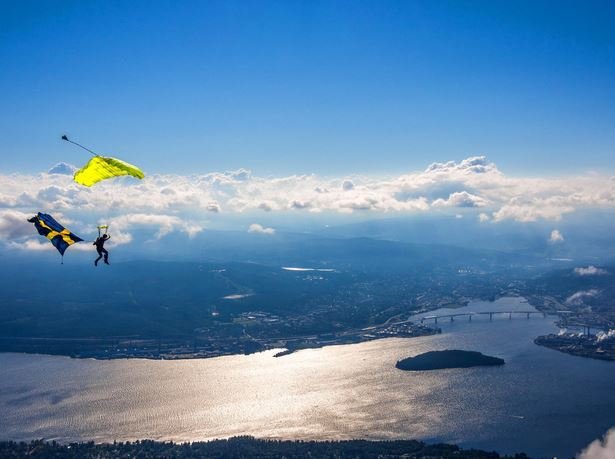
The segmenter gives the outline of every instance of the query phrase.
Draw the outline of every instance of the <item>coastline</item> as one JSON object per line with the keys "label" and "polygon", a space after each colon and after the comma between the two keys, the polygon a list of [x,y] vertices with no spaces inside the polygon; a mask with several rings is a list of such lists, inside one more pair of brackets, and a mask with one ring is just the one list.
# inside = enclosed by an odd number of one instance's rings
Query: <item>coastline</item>
{"label": "coastline", "polygon": [[431,335],[439,333],[438,329],[405,321],[401,323],[392,323],[366,329],[350,330],[336,333],[263,339],[248,337],[223,339],[183,338],[153,339],[149,338],[142,339],[131,337],[70,339],[46,338],[0,338],[0,353],[19,353],[64,356],[77,359],[111,360],[120,359],[175,360],[203,359],[234,355],[247,355],[274,349],[282,349],[274,357],[282,357],[303,349],[321,348],[327,346],[352,344],[387,338],[408,338]]}
{"label": "coastline", "polygon": [[605,361],[615,361],[615,339],[611,339],[600,342],[595,337],[583,335],[562,335],[550,334],[536,337],[534,340],[534,344],[574,356],[588,358]]}

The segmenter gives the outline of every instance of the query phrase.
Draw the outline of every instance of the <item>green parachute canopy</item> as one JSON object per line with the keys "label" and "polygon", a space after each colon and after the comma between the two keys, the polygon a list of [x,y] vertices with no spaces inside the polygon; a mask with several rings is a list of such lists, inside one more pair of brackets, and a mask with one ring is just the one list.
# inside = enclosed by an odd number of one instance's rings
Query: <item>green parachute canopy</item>
{"label": "green parachute canopy", "polygon": [[74,180],[78,183],[89,187],[103,180],[121,176],[129,175],[139,179],[144,179],[144,173],[137,167],[121,160],[115,158],[99,156],[97,155],[90,159],[88,163],[82,168],[76,171],[74,175]]}

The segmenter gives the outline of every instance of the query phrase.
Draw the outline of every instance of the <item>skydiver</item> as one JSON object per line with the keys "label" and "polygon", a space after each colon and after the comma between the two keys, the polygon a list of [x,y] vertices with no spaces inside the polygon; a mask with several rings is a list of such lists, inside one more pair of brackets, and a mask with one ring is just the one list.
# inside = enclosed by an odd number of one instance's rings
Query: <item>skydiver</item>
{"label": "skydiver", "polygon": [[111,236],[104,234],[98,237],[94,243],[92,244],[96,246],[97,252],[99,256],[94,263],[96,267],[98,263],[104,256],[104,263],[109,265],[108,258],[108,251],[104,248],[104,244]]}

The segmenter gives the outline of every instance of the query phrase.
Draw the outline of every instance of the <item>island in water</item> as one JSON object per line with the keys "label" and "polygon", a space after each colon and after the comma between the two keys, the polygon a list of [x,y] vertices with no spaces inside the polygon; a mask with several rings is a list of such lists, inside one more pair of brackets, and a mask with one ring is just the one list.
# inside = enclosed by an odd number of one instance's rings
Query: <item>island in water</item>
{"label": "island in water", "polygon": [[502,365],[506,362],[500,358],[488,356],[476,351],[452,350],[445,350],[441,351],[432,351],[428,352],[401,360],[396,363],[396,368],[407,371],[422,371],[453,368],[466,368],[478,366],[493,366]]}

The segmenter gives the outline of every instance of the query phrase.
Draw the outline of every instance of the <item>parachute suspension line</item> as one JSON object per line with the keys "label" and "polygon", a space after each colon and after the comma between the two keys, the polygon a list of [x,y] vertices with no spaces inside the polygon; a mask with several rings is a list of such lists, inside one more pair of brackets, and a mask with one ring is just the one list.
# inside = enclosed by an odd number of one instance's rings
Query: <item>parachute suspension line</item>
{"label": "parachute suspension line", "polygon": [[65,134],[61,138],[66,141],[75,145],[87,151],[93,155],[95,156],[99,156],[98,154],[84,146],[80,144],[69,139],[68,138]]}
{"label": "parachute suspension line", "polygon": [[[97,225],[98,231],[98,235],[100,238],[102,234],[106,235],[108,231],[108,225],[99,225],[98,227]],[[104,233],[101,234],[101,229],[104,229]]]}

